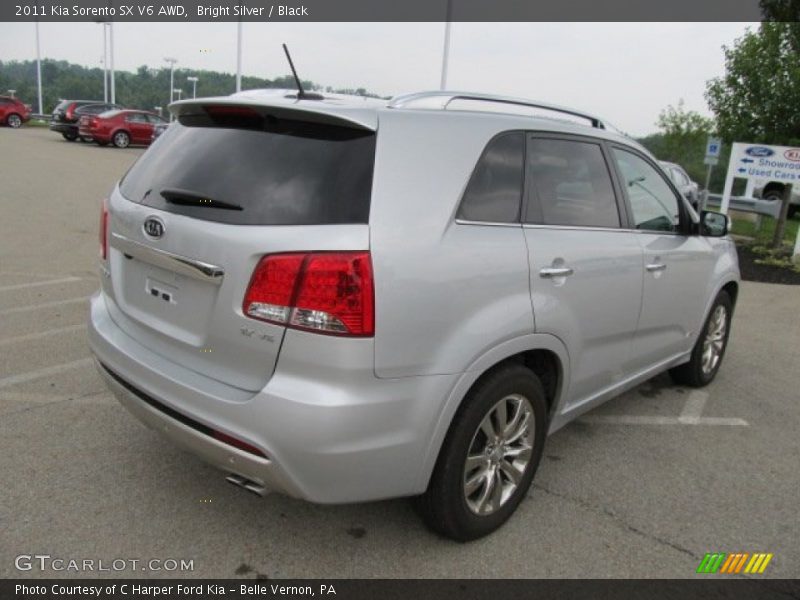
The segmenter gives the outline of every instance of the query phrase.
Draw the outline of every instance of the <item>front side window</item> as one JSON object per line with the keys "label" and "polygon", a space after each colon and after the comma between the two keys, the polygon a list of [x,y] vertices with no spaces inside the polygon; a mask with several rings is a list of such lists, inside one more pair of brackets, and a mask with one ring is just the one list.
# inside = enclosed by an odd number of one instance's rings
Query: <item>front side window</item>
{"label": "front side window", "polygon": [[622,178],[622,185],[626,188],[630,203],[635,228],[645,230],[675,232],[680,228],[680,211],[678,198],[658,171],[640,156],[625,150],[614,148],[613,152]]}
{"label": "front side window", "polygon": [[599,143],[541,138],[532,138],[529,145],[528,162],[531,181],[531,199],[527,222],[549,225],[613,228],[620,227],[620,219],[615,195],[608,168]]}
{"label": "front side window", "polygon": [[522,196],[523,176],[524,136],[520,131],[500,135],[491,141],[480,158],[467,187],[457,214],[457,218],[470,221],[513,223],[518,221]]}

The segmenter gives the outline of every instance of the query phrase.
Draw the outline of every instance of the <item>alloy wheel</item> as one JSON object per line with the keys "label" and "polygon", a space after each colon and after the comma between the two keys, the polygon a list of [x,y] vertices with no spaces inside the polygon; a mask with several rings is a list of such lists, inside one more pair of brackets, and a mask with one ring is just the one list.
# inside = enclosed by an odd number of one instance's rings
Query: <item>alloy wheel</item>
{"label": "alloy wheel", "polygon": [[715,309],[709,321],[703,345],[703,349],[701,365],[704,374],[708,375],[713,372],[720,362],[725,343],[727,328],[727,312],[724,306],[718,305]]}
{"label": "alloy wheel", "polygon": [[535,433],[535,415],[530,401],[522,395],[512,394],[502,399],[489,410],[474,433],[466,458],[463,480],[463,492],[468,507],[473,513],[484,516],[494,513],[507,502],[517,489],[531,460]]}
{"label": "alloy wheel", "polygon": [[17,128],[21,127],[22,123],[20,116],[13,114],[8,117],[7,121],[8,125],[12,128]]}
{"label": "alloy wheel", "polygon": [[126,133],[122,132],[118,132],[114,137],[114,145],[120,148],[126,148],[129,144],[129,137]]}

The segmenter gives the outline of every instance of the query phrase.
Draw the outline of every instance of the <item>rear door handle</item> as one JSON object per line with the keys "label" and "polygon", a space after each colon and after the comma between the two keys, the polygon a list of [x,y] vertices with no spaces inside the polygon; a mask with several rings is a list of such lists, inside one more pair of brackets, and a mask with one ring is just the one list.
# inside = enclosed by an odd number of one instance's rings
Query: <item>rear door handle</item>
{"label": "rear door handle", "polygon": [[654,272],[666,270],[667,266],[666,264],[662,263],[652,263],[646,265],[646,270],[649,272]]}
{"label": "rear door handle", "polygon": [[547,278],[564,277],[572,275],[574,272],[572,268],[566,267],[549,267],[545,268],[542,268],[539,273],[541,278]]}

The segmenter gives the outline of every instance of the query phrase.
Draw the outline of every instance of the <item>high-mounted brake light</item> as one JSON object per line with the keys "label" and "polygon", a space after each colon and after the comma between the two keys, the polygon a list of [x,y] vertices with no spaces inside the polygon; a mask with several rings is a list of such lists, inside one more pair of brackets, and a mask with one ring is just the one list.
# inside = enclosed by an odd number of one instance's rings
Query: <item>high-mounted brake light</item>
{"label": "high-mounted brake light", "polygon": [[268,255],[261,259],[254,272],[243,302],[243,311],[246,316],[299,329],[344,336],[372,336],[374,332],[374,301],[373,278],[370,253],[365,251],[355,252],[330,252],[296,253]]}
{"label": "high-mounted brake light", "polygon": [[108,251],[108,222],[109,218],[108,205],[107,199],[103,199],[101,205],[101,210],[99,228],[100,257],[103,261],[107,259]]}
{"label": "high-mounted brake light", "polygon": [[260,117],[259,113],[255,110],[249,107],[228,105],[207,105],[203,107],[208,115],[212,117],[243,117],[247,118]]}

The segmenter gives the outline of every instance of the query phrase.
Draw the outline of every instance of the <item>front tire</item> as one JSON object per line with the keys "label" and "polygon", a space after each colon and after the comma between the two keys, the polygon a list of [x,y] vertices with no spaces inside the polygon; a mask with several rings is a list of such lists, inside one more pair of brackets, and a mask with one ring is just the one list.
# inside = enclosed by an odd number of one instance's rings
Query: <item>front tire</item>
{"label": "front tire", "polygon": [[670,369],[669,373],[676,383],[692,387],[703,387],[709,384],[715,377],[720,367],[725,352],[730,331],[730,325],[732,314],[732,301],[727,292],[721,291],[716,298],[704,325],[703,329],[693,349],[689,362]]}
{"label": "front tire", "polygon": [[8,126],[15,129],[22,127],[22,119],[19,114],[12,113],[7,117],[6,121]]}
{"label": "front tire", "polygon": [[541,383],[533,372],[520,364],[507,364],[490,371],[473,386],[456,415],[441,449],[428,489],[417,501],[417,508],[426,524],[440,534],[458,541],[474,540],[493,532],[507,521],[525,496],[530,486],[543,451],[547,425],[547,404]]}
{"label": "front tire", "polygon": [[113,144],[118,148],[127,148],[130,144],[130,137],[128,133],[123,131],[119,131],[114,134],[113,139]]}

